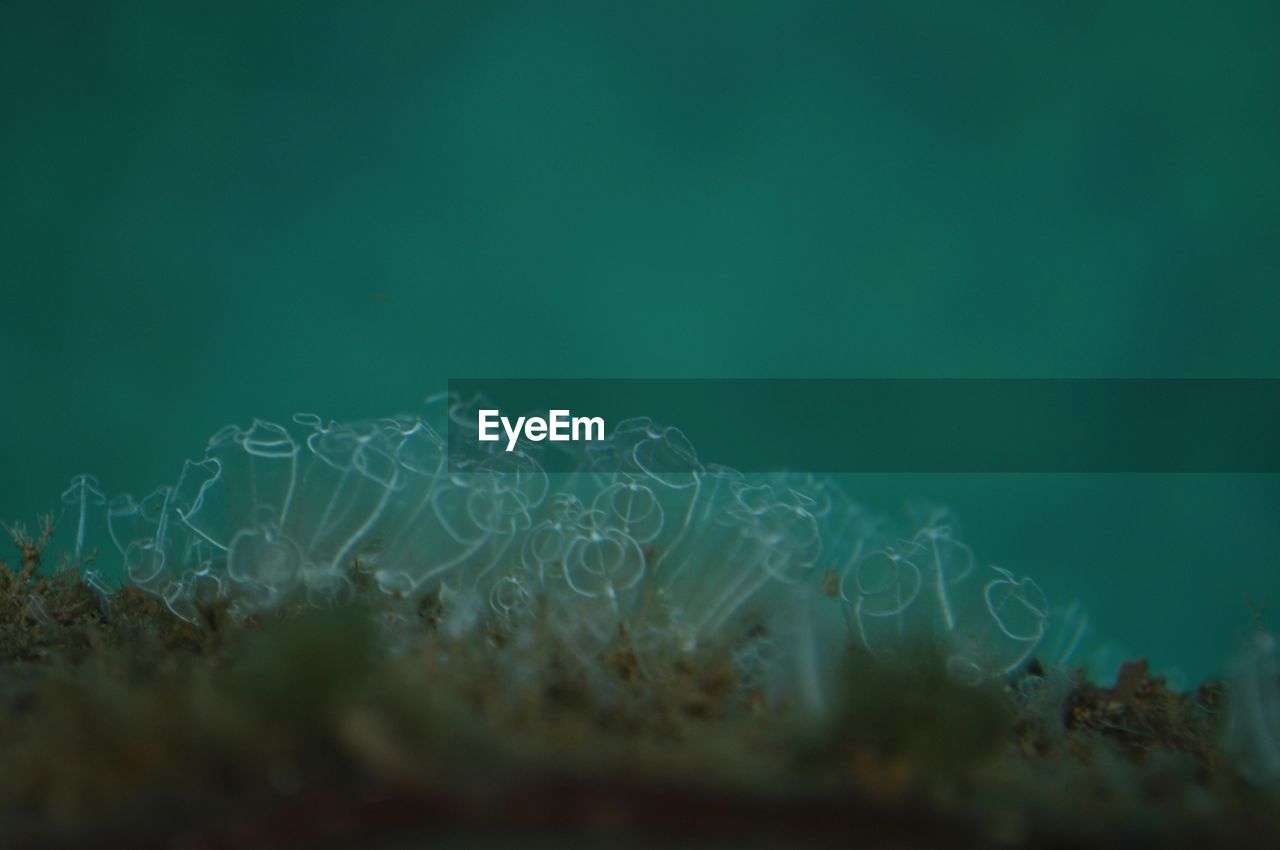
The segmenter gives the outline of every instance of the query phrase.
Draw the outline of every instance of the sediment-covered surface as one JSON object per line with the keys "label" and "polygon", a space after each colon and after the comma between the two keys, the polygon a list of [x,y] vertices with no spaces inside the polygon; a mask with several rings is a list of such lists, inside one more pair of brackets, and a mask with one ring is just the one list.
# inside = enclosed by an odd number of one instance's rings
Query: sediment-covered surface
{"label": "sediment-covered surface", "polygon": [[623,631],[604,658],[585,664],[534,640],[512,643],[497,635],[450,639],[436,627],[429,599],[392,640],[377,615],[361,605],[235,620],[223,606],[202,609],[200,626],[179,621],[155,597],[128,587],[106,598],[72,571],[41,568],[39,535],[27,537],[0,571],[0,829],[6,847],[332,848],[341,847],[494,846],[1129,846],[1157,842],[1166,847],[1280,846],[1277,797],[1240,779],[1217,745],[1226,696],[1214,681],[1178,694],[1134,660],[1109,684],[1031,664],[1013,680],[976,687],[954,683],[931,651],[904,652],[893,663],[873,662],[847,647],[841,690],[822,717],[767,699],[737,678],[726,647],[711,646],[639,667]]}

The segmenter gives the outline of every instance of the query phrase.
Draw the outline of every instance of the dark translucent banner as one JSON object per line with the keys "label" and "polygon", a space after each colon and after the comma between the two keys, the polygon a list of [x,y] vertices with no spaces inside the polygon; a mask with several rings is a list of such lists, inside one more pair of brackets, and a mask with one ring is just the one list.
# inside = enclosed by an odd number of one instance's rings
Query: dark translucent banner
{"label": "dark translucent banner", "polygon": [[[597,463],[612,463],[609,447],[643,445],[643,462],[655,470],[684,468],[692,451],[699,463],[719,463],[745,471],[924,473],[1272,473],[1280,471],[1280,380],[1031,379],[480,379],[451,379],[449,386],[457,398],[448,438],[459,457],[501,454],[511,447],[528,451],[550,472],[580,468],[585,455]],[[480,441],[480,410],[487,410],[487,436],[499,438]],[[604,445],[596,441],[596,419],[603,419]],[[547,420],[541,428],[530,416]]]}

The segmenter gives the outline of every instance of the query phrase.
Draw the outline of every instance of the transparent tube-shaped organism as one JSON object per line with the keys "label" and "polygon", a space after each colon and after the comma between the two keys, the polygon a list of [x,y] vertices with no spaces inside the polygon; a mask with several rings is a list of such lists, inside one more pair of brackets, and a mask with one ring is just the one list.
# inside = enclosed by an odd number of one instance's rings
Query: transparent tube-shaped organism
{"label": "transparent tube-shaped organism", "polygon": [[976,681],[989,676],[1007,675],[1029,660],[1046,633],[1049,613],[1043,592],[1035,582],[998,567],[978,569],[971,549],[958,540],[946,512],[928,512],[925,523],[909,538],[899,538],[886,543],[861,543],[843,570],[839,589],[849,627],[857,642],[878,657],[891,657],[909,642],[931,643],[945,653],[953,673],[960,679]]}
{"label": "transparent tube-shaped organism", "polygon": [[1051,609],[1046,624],[1045,637],[1035,653],[1048,668],[1067,669],[1080,663],[1090,635],[1091,627],[1089,614],[1077,601]]}
{"label": "transparent tube-shaped organism", "polygon": [[1246,777],[1263,784],[1280,782],[1280,655],[1275,636],[1260,629],[1232,666],[1229,682],[1229,711],[1224,743],[1226,749]]}
{"label": "transparent tube-shaped organism", "polygon": [[857,551],[849,561],[840,580],[839,594],[844,603],[851,631],[858,644],[875,656],[884,657],[893,655],[908,639],[920,634],[910,627],[911,614],[921,595],[926,574],[917,563],[923,551],[909,540],[877,547],[867,552]]}
{"label": "transparent tube-shaped organism", "polygon": [[1037,583],[1030,578],[1017,576],[1004,568],[991,566],[983,577],[980,605],[965,612],[965,618],[953,632],[949,662],[964,678],[969,676],[1006,675],[1014,672],[1030,659],[1045,634],[1048,612],[1045,596]]}
{"label": "transparent tube-shaped organism", "polygon": [[73,478],[69,487],[61,494],[61,502],[66,508],[72,528],[72,537],[69,555],[74,563],[82,564],[93,560],[98,543],[97,530],[107,500],[96,478],[88,475],[78,475]]}
{"label": "transparent tube-shaped organism", "polygon": [[352,426],[311,422],[312,432],[306,439],[308,453],[299,481],[297,511],[286,511],[282,524],[298,542],[310,568],[322,570],[342,569],[362,538],[379,518],[394,493],[401,487],[400,470],[387,430],[379,423]]}
{"label": "transparent tube-shaped organism", "polygon": [[714,501],[699,513],[702,518],[667,578],[658,585],[672,611],[673,625],[683,649],[692,650],[703,636],[721,630],[760,590],[773,583],[795,583],[816,563],[822,548],[816,520],[809,512],[804,495],[791,491],[780,497],[770,484],[756,485],[726,475],[705,492]]}
{"label": "transparent tube-shaped organism", "polygon": [[139,502],[126,495],[113,499],[108,506],[108,519],[111,535],[121,553],[127,578],[136,586],[160,596],[177,615],[189,620],[195,620],[194,603],[218,595],[221,580],[213,574],[220,560],[211,545],[181,522],[176,488],[166,486],[157,489]]}
{"label": "transparent tube-shaped organism", "polygon": [[227,551],[237,533],[263,523],[285,523],[289,518],[299,480],[299,457],[302,447],[284,426],[256,419],[248,430],[232,425],[221,429],[210,439],[203,459],[185,466],[177,488],[188,506],[181,513],[182,521],[220,550]]}

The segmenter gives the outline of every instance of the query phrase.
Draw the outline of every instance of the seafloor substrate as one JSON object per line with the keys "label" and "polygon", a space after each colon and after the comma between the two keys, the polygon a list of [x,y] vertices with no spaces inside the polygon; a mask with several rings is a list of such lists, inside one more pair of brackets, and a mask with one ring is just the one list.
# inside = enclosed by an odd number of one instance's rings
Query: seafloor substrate
{"label": "seafloor substrate", "polygon": [[1215,681],[1177,694],[1136,660],[1109,686],[1031,664],[1015,681],[975,688],[954,683],[930,651],[906,653],[895,663],[872,662],[848,649],[842,689],[824,720],[808,719],[739,682],[725,652],[712,647],[640,671],[624,633],[600,662],[587,666],[530,642],[514,646],[493,636],[451,641],[434,629],[430,603],[393,649],[367,608],[307,611],[239,622],[220,608],[204,609],[201,628],[179,621],[154,597],[127,587],[106,600],[70,570],[40,570],[40,540],[23,537],[11,566],[0,562],[0,836],[4,847],[264,848],[457,846],[465,840],[551,847],[583,842],[633,846],[1137,846],[1280,846],[1280,817],[1274,796],[1240,780],[1216,744],[1226,696]]}

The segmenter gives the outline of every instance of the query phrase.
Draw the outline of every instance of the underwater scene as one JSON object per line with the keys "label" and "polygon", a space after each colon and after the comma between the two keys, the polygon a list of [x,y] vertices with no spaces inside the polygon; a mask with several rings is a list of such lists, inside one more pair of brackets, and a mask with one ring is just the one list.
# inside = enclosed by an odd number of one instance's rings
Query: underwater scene
{"label": "underwater scene", "polygon": [[1265,2],[959,6],[944,2],[469,3],[50,3],[0,9],[0,399],[0,848],[976,847],[1280,846],[1280,561],[1280,333],[1279,9]]}

